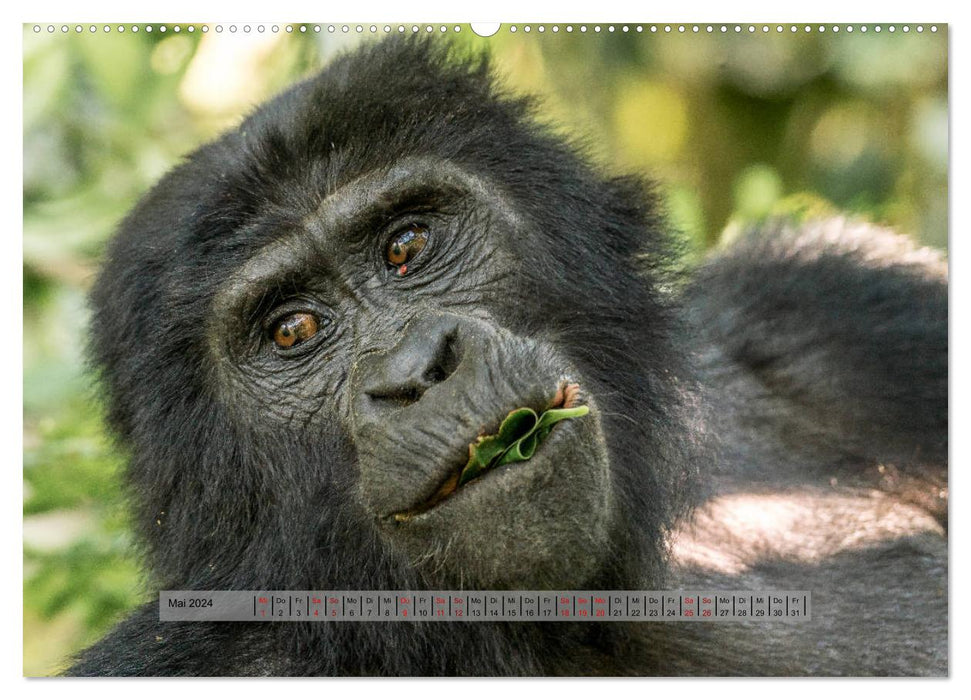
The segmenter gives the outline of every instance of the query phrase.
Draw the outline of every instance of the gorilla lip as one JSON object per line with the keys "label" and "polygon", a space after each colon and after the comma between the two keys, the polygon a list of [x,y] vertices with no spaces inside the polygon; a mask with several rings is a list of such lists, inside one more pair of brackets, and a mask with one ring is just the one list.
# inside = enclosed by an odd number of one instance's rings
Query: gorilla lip
{"label": "gorilla lip", "polygon": [[[454,469],[431,497],[416,507],[403,512],[393,514],[393,521],[404,522],[433,508],[464,486],[505,465],[498,462],[499,455],[487,466],[466,481],[462,478],[472,461],[476,446],[484,439],[496,436],[483,434],[478,437],[477,441],[469,444],[470,461],[462,467]],[[575,383],[561,382],[550,404],[541,412],[545,415],[550,410],[579,408],[579,385]],[[508,462],[507,464],[529,461],[536,453],[531,453],[528,457]],[[537,440],[535,450],[539,448],[545,436]],[[547,429],[547,435],[556,427],[553,423]],[[514,409],[510,415],[521,409]]]}

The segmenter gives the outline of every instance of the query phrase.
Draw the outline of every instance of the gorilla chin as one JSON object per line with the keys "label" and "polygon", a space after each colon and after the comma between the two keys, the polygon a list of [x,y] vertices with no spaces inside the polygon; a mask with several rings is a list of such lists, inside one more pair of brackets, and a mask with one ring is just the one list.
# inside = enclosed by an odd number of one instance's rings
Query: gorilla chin
{"label": "gorilla chin", "polygon": [[557,588],[581,588],[596,575],[610,549],[612,504],[608,466],[598,426],[590,420],[591,428],[570,424],[557,428],[530,461],[496,468],[461,488],[430,509],[389,527],[386,535],[393,546],[401,546],[418,568],[450,588],[544,590]]}
{"label": "gorilla chin", "polygon": [[[91,357],[100,374],[111,430],[130,455],[126,478],[134,525],[153,590],[813,590],[812,624],[494,622],[459,623],[160,623],[157,597],[77,658],[72,675],[509,675],[939,674],[947,672],[947,274],[944,259],[888,232],[840,220],[769,224],[685,274],[653,187],[639,178],[608,176],[534,118],[534,102],[502,92],[485,58],[461,56],[444,41],[400,37],[364,45],[256,110],[236,128],[192,153],[149,192],[121,224],[92,293]],[[469,472],[476,451],[516,416],[555,415],[570,417],[536,432],[527,459],[490,461]]]}

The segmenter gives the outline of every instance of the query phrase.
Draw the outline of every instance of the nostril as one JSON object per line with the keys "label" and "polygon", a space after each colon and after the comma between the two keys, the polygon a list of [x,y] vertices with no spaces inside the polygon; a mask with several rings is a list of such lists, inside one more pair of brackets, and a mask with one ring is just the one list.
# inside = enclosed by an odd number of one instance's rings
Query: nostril
{"label": "nostril", "polygon": [[433,360],[422,376],[422,380],[429,386],[442,382],[452,375],[459,365],[461,358],[456,340],[456,335],[454,331],[443,336],[442,340],[437,349]]}
{"label": "nostril", "polygon": [[424,389],[416,386],[403,386],[391,389],[368,391],[366,392],[368,396],[374,403],[388,407],[406,407],[418,401],[424,393]]}

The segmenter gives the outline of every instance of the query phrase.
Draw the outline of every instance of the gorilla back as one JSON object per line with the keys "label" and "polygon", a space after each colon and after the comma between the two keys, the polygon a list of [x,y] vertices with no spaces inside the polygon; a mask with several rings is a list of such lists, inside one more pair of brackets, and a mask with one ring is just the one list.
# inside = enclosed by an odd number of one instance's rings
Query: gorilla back
{"label": "gorilla back", "polygon": [[[498,90],[485,60],[456,58],[440,41],[391,40],[367,45],[261,107],[233,131],[194,152],[147,194],[120,227],[93,293],[92,352],[106,392],[110,426],[130,452],[128,484],[148,570],[156,588],[209,590],[636,589],[687,586],[811,589],[815,597],[812,623],[630,624],[619,623],[315,624],[159,623],[157,601],[146,605],[76,660],[74,675],[937,674],[946,673],[946,482],[947,278],[942,260],[886,233],[834,222],[758,237],[707,265],[685,286],[652,192],[639,179],[607,177],[533,120],[531,103]],[[489,468],[467,482],[459,476],[477,437],[492,434],[510,410],[588,406],[588,415],[556,425],[530,460]]]}

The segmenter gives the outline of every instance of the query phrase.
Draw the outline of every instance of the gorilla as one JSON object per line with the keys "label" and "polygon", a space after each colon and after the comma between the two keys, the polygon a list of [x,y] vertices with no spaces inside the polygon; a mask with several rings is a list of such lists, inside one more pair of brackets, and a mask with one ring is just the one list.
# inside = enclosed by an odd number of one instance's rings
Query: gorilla
{"label": "gorilla", "polygon": [[[883,230],[842,219],[770,223],[692,270],[685,269],[653,188],[640,178],[606,174],[536,119],[535,103],[500,88],[486,57],[460,55],[447,42],[396,38],[367,44],[257,109],[240,126],[191,154],[159,182],[121,223],[92,294],[91,353],[103,386],[110,428],[129,455],[127,482],[137,536],[154,590],[812,590],[812,621],[692,623],[303,623],[159,622],[158,600],[148,603],[73,661],[69,675],[947,675],[947,270],[944,258]],[[556,424],[530,460],[491,467],[458,485],[471,445],[519,407],[542,410],[586,406],[588,415]]]}

